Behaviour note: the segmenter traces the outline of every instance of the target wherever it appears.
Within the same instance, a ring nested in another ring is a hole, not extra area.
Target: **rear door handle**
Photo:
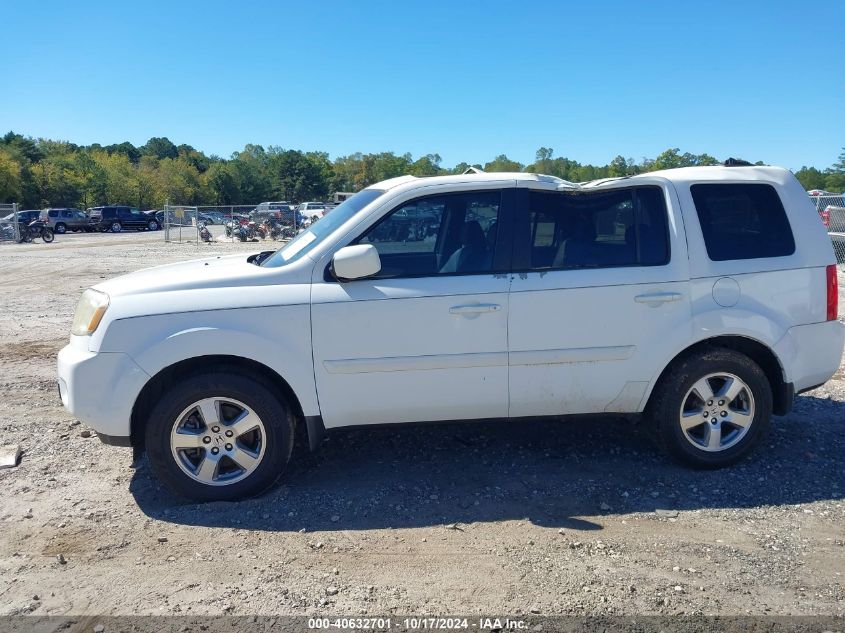
[[[451,307],[449,310],[451,314],[469,316],[475,316],[479,314],[496,312],[501,310],[501,305],[495,304],[475,304],[471,305],[460,305]]]
[[[633,298],[638,303],[643,303],[654,306],[658,305],[662,303],[673,302],[681,300],[683,297],[683,293],[671,292],[660,292],[656,293],[653,293],[638,295]]]

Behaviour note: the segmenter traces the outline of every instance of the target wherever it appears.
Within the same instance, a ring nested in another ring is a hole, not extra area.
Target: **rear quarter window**
[[[709,258],[714,261],[738,260],[789,256],[795,252],[795,242],[785,210],[778,194],[772,185],[757,183],[729,183],[725,184],[695,184],[690,187],[691,193],[699,220]]]
[[[767,184],[750,183],[746,184],[698,184],[690,187],[708,256],[712,261],[721,261],[741,259],[758,259],[768,257],[784,257],[795,253],[795,242],[786,212],[775,188]]]

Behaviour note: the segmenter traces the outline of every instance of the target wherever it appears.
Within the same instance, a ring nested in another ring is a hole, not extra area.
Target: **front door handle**
[[[680,293],[674,292],[660,292],[656,293],[653,293],[638,295],[633,298],[638,303],[643,303],[654,306],[664,303],[673,302],[681,300],[684,296]]]
[[[496,312],[501,310],[501,305],[495,304],[475,304],[471,305],[460,305],[451,307],[449,310],[451,314],[469,316],[476,316],[479,314]]]

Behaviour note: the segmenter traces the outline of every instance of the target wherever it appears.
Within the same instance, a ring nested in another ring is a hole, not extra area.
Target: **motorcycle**
[[[205,222],[200,222],[198,225],[199,229],[199,233],[200,239],[204,242],[208,243],[212,241],[213,237],[207,226]]]
[[[42,239],[44,243],[51,243],[54,239],[54,235],[53,231],[44,221],[38,220],[34,220],[27,225],[23,223],[19,223],[19,243],[28,243],[38,238]]]
[[[242,223],[234,227],[232,231],[234,237],[243,242],[257,240],[255,232],[254,226],[250,226],[250,222],[242,222]]]

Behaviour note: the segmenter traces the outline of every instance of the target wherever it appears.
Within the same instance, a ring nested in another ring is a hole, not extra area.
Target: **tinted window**
[[[58,213],[60,213],[56,210],[52,210],[48,211],[48,216],[52,218],[58,217]]]
[[[592,193],[548,192],[531,191],[529,195],[529,212],[530,234],[529,265],[531,270],[650,265],[660,265],[668,262],[667,212],[662,190],[656,186]]]
[[[765,184],[697,184],[690,187],[699,219],[708,255],[711,260],[717,261],[774,257],[791,255],[795,249],[794,239],[782,202],[773,186]]]
[[[394,210],[358,240],[359,244],[372,244],[379,252],[382,268],[377,277],[401,277],[452,274],[484,273],[493,271],[493,256],[497,235],[497,226],[501,194],[497,191],[447,195],[420,198],[407,203]]]

